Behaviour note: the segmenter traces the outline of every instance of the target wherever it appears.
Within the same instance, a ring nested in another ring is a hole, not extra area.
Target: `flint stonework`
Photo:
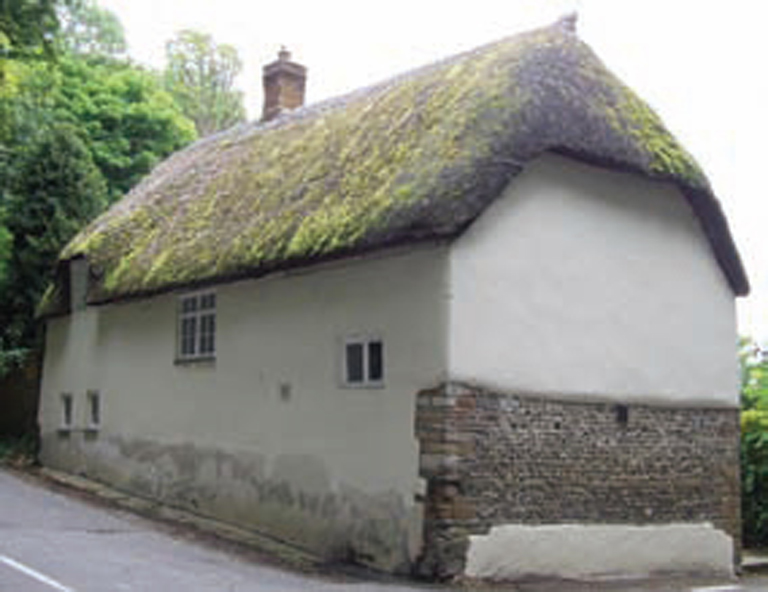
[[[469,534],[485,534],[496,525],[599,524],[662,525],[674,523],[711,523],[738,542],[740,538],[739,491],[739,420],[737,408],[681,408],[644,405],[563,401],[516,394],[506,394],[451,384],[418,394],[416,431],[421,447],[421,474],[428,482],[425,512],[425,547],[417,570],[423,575],[443,579],[463,574]]]

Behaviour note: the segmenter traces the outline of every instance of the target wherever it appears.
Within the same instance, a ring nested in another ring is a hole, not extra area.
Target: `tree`
[[[243,104],[243,93],[233,88],[235,79],[242,69],[242,64],[235,48],[225,44],[216,44],[211,36],[197,31],[185,30],[178,33],[166,46],[167,65],[165,72],[165,86],[181,107],[183,113],[193,121],[200,136],[204,136],[229,127],[245,120],[245,110]]]
[[[742,339],[740,343],[740,355],[742,375],[741,451],[743,539],[745,544],[751,546],[765,546],[768,542],[768,359],[758,345],[750,339]]]
[[[155,75],[125,61],[84,58],[77,56],[65,55],[60,57],[55,78],[40,69],[35,75],[43,79],[28,83],[32,86],[47,81],[49,89],[37,115],[58,122],[66,122],[80,129],[81,135],[92,155],[93,160],[106,179],[110,201],[115,201],[146,175],[157,162],[194,140],[195,132],[193,123],[186,118],[168,93],[163,90]]]
[[[124,54],[127,48],[123,26],[119,19],[112,11],[100,7],[92,0],[77,0],[59,10],[59,17],[61,22],[60,43],[64,51],[71,54],[90,56],[105,56],[118,57]]]
[[[106,204],[106,184],[85,143],[79,136],[77,128],[66,124],[57,124],[38,137],[25,153],[18,167],[10,193],[6,198],[8,214],[7,228],[12,236],[12,248],[6,288],[0,295],[0,348],[8,354],[39,345],[34,319],[34,310],[52,276],[58,253],[82,226],[98,214]]]
[[[13,238],[6,226],[6,220],[7,216],[4,209],[0,209],[0,291],[4,290],[7,279],[9,262],[11,257],[12,247],[12,242]]]
[[[54,40],[59,28],[57,9],[61,6],[67,5],[71,0],[0,0],[0,89],[7,84],[9,65],[18,60],[26,61],[43,58],[50,59],[53,55]]]
[[[110,201],[128,191],[154,164],[195,139],[195,129],[162,86],[160,75],[137,67],[119,56],[124,44],[117,19],[88,0],[49,0],[45,6],[58,7],[64,25],[59,38],[50,41],[47,32],[44,41],[56,50],[56,60],[0,59],[6,77],[0,83],[0,376],[12,362],[23,360],[27,352],[40,346],[34,311],[55,267],[60,249]],[[41,4],[39,0],[0,0],[0,19],[13,7]],[[0,21],[0,50],[4,41],[5,21]],[[56,31],[51,25],[45,31]],[[14,39],[27,39],[19,34]]]
[[[78,128],[95,162],[108,182],[110,200],[114,201],[126,192],[160,160],[195,139],[194,124],[185,117],[170,95],[163,88],[158,75],[133,64],[122,56],[126,48],[122,24],[114,13],[98,6],[94,0],[67,0],[59,9],[61,26],[56,45],[60,53],[54,67],[27,66],[21,91],[12,103],[17,111],[26,103],[33,103],[33,109],[22,109],[26,122],[33,121],[36,128],[45,128],[51,124],[65,122]]]
[[[63,3],[58,0],[0,0],[0,46],[3,51],[3,57],[16,58],[38,54],[50,48],[59,25],[56,11],[58,6]]]

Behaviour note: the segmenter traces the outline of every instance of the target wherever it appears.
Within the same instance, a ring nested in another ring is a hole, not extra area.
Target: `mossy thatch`
[[[272,270],[321,261],[403,243],[454,237],[463,231],[527,163],[545,151],[558,151],[598,164],[675,182],[688,197],[736,294],[747,291],[747,282],[724,218],[701,170],[648,106],[616,78],[574,33],[559,24],[494,43],[352,94],[293,112],[269,123],[243,125],[201,141],[169,158],[120,202],[82,231],[61,253],[61,264],[74,257],[87,256],[93,271],[89,300],[94,303],[163,291],[182,286],[264,274]],[[60,308],[61,298],[51,298],[42,311],[50,315]]]

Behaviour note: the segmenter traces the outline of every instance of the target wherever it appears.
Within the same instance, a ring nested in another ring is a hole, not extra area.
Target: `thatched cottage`
[[[459,55],[336,99],[302,107],[306,71],[285,52],[265,69],[266,118],[204,139],[166,160],[126,197],[82,231],[61,253],[56,281],[41,306],[47,329],[40,418],[43,463],[292,542],[324,556],[436,577],[590,576],[666,572],[730,572],[739,537],[738,396],[734,299],[749,287],[723,213],[702,171],[648,106],[606,68],[566,20]]]

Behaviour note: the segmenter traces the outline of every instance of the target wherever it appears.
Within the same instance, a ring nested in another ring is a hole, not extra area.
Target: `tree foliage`
[[[65,3],[60,0],[0,0],[0,60],[26,58],[39,55],[50,50],[55,35],[59,27],[57,15],[57,7]]]
[[[118,17],[111,11],[101,7],[92,0],[72,0],[69,4],[62,7],[59,11],[61,30],[59,37],[59,41],[64,52],[75,55],[119,57],[125,53],[127,48],[123,26]]]
[[[59,26],[56,14],[57,7],[64,3],[58,0],[0,0],[0,374],[6,369],[8,360],[16,357],[21,331],[18,324],[9,322],[13,317],[13,313],[5,308],[16,295],[20,287],[15,283],[18,276],[13,225],[14,221],[10,206],[11,187],[22,152],[28,148],[30,120],[36,119],[25,94],[20,89],[28,62],[40,62],[39,58],[52,56],[53,40]]]
[[[12,249],[13,236],[11,234],[6,225],[7,215],[5,209],[0,209],[0,291],[4,291],[7,281],[8,272]]]
[[[73,56],[64,56],[60,60],[57,76],[47,99],[48,108],[56,121],[68,122],[80,128],[95,162],[107,180],[111,202],[125,193],[159,161],[195,139],[194,126],[182,113],[169,94],[164,91],[154,75],[127,62],[110,60],[91,60]]]
[[[185,30],[178,33],[166,46],[167,66],[165,72],[165,86],[180,106],[185,115],[194,121],[198,134],[204,136],[229,127],[245,120],[245,111],[242,92],[234,89],[234,82],[243,66],[235,48],[226,44],[217,44],[211,36],[194,30]]]
[[[749,339],[741,339],[740,353],[742,380],[742,395],[741,431],[742,515],[744,543],[749,546],[768,546],[768,358],[755,342]]]
[[[65,0],[47,2],[54,19],[57,6],[64,26],[50,44],[56,51],[56,61],[34,60],[20,53],[11,59],[7,54],[3,64],[5,77],[0,85],[0,375],[30,349],[40,346],[38,328],[34,320],[34,310],[53,273],[60,250],[82,226],[98,214],[108,202],[124,194],[159,161],[195,138],[194,124],[186,118],[162,86],[161,75],[136,66],[118,55],[124,46],[119,20],[88,0]],[[0,17],[13,4],[0,0]],[[3,20],[0,24],[0,49],[5,31]],[[40,4],[35,0],[25,0],[30,5]]]
[[[37,303],[49,281],[58,253],[82,226],[100,211],[106,203],[106,182],[93,161],[91,154],[75,127],[67,124],[57,124],[39,135],[34,143],[25,151],[13,178],[10,192],[5,199],[8,214],[7,229],[12,237],[12,246],[7,284],[11,289],[4,289],[0,295],[0,323],[3,350],[17,350],[35,346],[37,342],[34,312]]]

